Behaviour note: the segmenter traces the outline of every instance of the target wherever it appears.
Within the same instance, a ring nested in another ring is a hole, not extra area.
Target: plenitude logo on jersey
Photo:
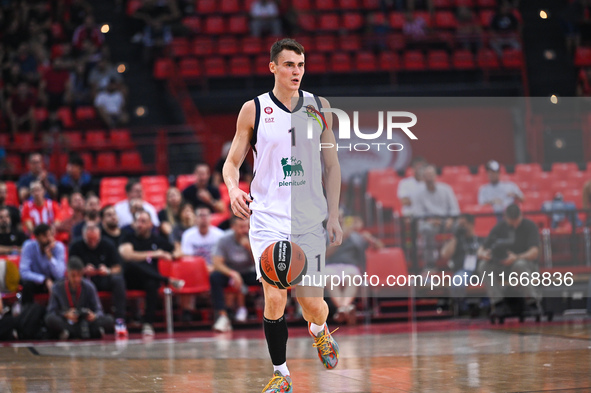
[[[351,122],[349,115],[343,110],[336,108],[321,108],[319,112],[312,104],[305,107],[305,112],[308,116],[307,129],[307,139],[313,139],[313,130],[314,122],[316,122],[321,126],[328,126],[322,113],[334,113],[337,117],[339,121],[339,130],[336,136],[337,141],[351,140],[351,128],[357,138],[364,140],[375,140],[380,138],[384,130],[384,122],[386,122],[386,136],[389,141],[393,139],[393,131],[399,129],[403,131],[409,139],[414,140],[418,139],[414,133],[409,129],[417,124],[417,117],[414,113],[405,111],[385,111],[378,111],[378,130],[372,133],[365,133],[360,131],[359,120],[359,111],[353,111],[353,127],[351,127]],[[378,143],[333,143],[321,142],[319,145],[319,150],[336,148],[336,150],[362,151],[375,150],[380,151],[380,149],[395,152],[403,150],[404,146],[400,143],[386,143],[382,142]],[[405,122],[395,121],[398,118],[406,118],[410,120]]]
[[[281,164],[283,171],[283,180],[279,182],[279,187],[294,186],[300,186],[306,184],[306,180],[302,180],[298,181],[294,180],[290,181],[284,181],[287,177],[291,178],[295,176],[304,176],[305,172],[302,166],[301,160],[299,160],[293,156],[290,158],[281,158]]]

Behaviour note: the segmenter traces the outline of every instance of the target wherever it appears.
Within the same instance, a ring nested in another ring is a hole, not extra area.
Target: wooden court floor
[[[335,334],[341,349],[340,363],[336,369],[328,371],[323,369],[304,327],[291,327],[288,348],[288,363],[294,382],[294,393],[325,392],[591,392],[591,319],[537,324],[508,323],[502,327],[488,325],[486,321],[453,321],[387,324],[340,328]],[[108,339],[101,341],[54,343],[12,343],[0,347],[0,392],[24,393],[49,392],[71,393],[90,392],[260,392],[270,376],[271,367],[261,329],[251,329],[220,335],[207,332],[183,332],[171,337],[159,333],[154,340],[146,341],[133,337],[123,341]]]

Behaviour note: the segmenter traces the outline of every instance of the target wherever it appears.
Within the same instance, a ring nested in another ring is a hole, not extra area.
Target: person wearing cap
[[[502,213],[506,207],[513,203],[519,202],[523,202],[524,198],[523,193],[515,183],[508,181],[500,181],[500,165],[496,160],[491,160],[486,164],[486,168],[489,179],[489,183],[481,186],[478,193],[478,201],[479,205],[491,205],[496,213]]]

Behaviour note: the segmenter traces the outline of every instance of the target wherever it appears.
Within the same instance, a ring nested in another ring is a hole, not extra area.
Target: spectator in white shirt
[[[251,20],[251,32],[254,37],[260,37],[264,31],[270,31],[272,36],[281,36],[281,21],[279,15],[279,9],[274,0],[256,0],[251,6],[250,12]]]
[[[481,205],[491,205],[496,213],[502,213],[510,204],[518,202],[523,202],[524,198],[522,192],[515,183],[508,181],[500,181],[500,166],[497,161],[491,160],[486,165],[487,172],[490,183],[480,186],[478,194],[478,203]]]
[[[98,93],[95,98],[94,104],[101,118],[109,128],[113,128],[119,125],[125,124],[129,121],[129,117],[125,110],[125,99],[123,93],[117,88],[117,82],[113,79],[111,79],[106,89]]]
[[[412,215],[412,196],[423,182],[422,176],[422,172],[427,163],[427,162],[423,157],[417,156],[412,161],[411,165],[413,169],[413,176],[408,177],[401,180],[398,185],[398,197],[402,205],[402,213],[404,216],[408,216]]]
[[[130,207],[130,202],[135,199],[142,200],[142,205],[144,210],[149,213],[154,227],[159,228],[160,223],[156,209],[149,203],[143,200],[143,190],[140,182],[134,179],[130,179],[126,185],[125,189],[128,198],[119,202],[114,206],[118,219],[119,227],[121,228],[133,223],[134,219]]]

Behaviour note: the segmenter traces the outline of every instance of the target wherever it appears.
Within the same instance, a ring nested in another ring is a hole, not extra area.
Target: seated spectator
[[[255,0],[251,5],[250,11],[251,23],[251,34],[256,37],[261,37],[265,32],[269,32],[272,36],[277,37],[281,36],[282,32],[280,15],[279,14],[279,8],[274,0]]]
[[[27,240],[27,236],[21,231],[12,226],[10,211],[7,207],[0,207],[0,254],[4,255],[9,254],[19,254],[23,243]]]
[[[12,206],[6,204],[7,194],[7,186],[5,182],[0,181],[0,208],[6,208],[9,212],[12,225],[14,229],[20,229],[21,217],[20,218],[21,213],[18,207]]]
[[[551,213],[551,225],[552,229],[557,229],[570,232],[574,224],[575,227],[580,227],[583,225],[576,212],[577,208],[574,202],[565,202],[562,193],[556,193],[552,201],[545,201],[540,209],[545,212]]]
[[[343,229],[343,239],[340,247],[330,247],[327,249],[325,274],[339,276],[351,276],[360,275],[365,266],[365,252],[368,247],[379,249],[383,248],[383,244],[368,232],[363,230],[363,223],[359,217],[348,217],[344,218],[341,210],[339,220]],[[346,321],[351,325],[356,323],[356,309],[354,303],[358,289],[356,285],[349,286],[345,279],[342,284],[328,289],[328,295],[337,310],[334,316],[335,321],[341,323]]]
[[[65,213],[62,209],[62,214],[59,218],[59,224],[56,224],[55,228],[57,233],[65,235],[64,238],[69,240],[69,236],[74,226],[84,221],[85,207],[85,201],[81,193],[75,192],[70,195],[69,199],[69,203],[70,209]]]
[[[146,25],[143,32],[142,40],[144,47],[144,61],[149,64],[154,59],[161,56],[165,53],[164,50],[170,42],[172,42],[173,37],[171,27],[163,23],[160,20],[156,20],[151,23]]]
[[[210,273],[213,271],[212,256],[212,251],[217,244],[220,238],[224,237],[224,231],[212,225],[211,224],[211,213],[209,209],[205,207],[197,208],[194,213],[190,204],[186,204],[182,211],[183,216],[188,215],[187,205],[191,210],[192,216],[194,219],[194,226],[184,231],[181,238],[180,244],[180,248],[182,255],[202,257],[207,264],[207,268]],[[186,321],[191,321],[195,305],[195,296],[184,296],[179,299],[183,312],[182,319]]]
[[[158,217],[161,224],[160,229],[161,233],[166,236],[170,236],[172,232],[173,227],[179,223],[180,219],[181,208],[182,200],[182,196],[179,190],[175,187],[172,187],[167,190],[166,195],[166,207],[161,210],[158,214]]]
[[[39,81],[38,64],[37,58],[35,56],[30,45],[24,42],[19,45],[14,61],[19,66],[21,73],[29,83],[36,83]]]
[[[79,61],[71,72],[65,99],[73,108],[80,106],[91,104],[91,89],[86,77],[86,68],[84,62]]]
[[[183,235],[185,232],[193,227],[195,222],[195,212],[191,204],[187,203],[182,203],[180,210],[180,219],[174,226],[170,235],[169,240],[174,246],[175,250],[180,254],[181,252],[181,243]]]
[[[212,330],[219,332],[226,332],[232,330],[231,322],[228,316],[224,295],[224,288],[231,286],[238,292],[238,308],[235,315],[235,321],[243,322],[247,320],[248,314],[244,301],[244,293],[247,286],[260,284],[256,277],[256,273],[248,235],[249,229],[249,221],[234,216],[231,221],[231,232],[220,238],[212,253],[212,259],[214,270],[210,276],[212,299],[217,318]]]
[[[491,30],[490,47],[501,57],[504,48],[509,47],[518,50],[521,48],[518,38],[519,22],[513,12],[511,6],[505,1],[503,1],[491,20]]]
[[[428,30],[427,24],[423,18],[419,16],[415,16],[411,11],[407,11],[405,15],[405,20],[402,31],[405,36],[409,39],[413,41],[420,41],[424,40],[427,36]]]
[[[534,222],[522,216],[522,212],[518,205],[510,204],[505,211],[504,219],[493,228],[482,246],[478,250],[478,258],[484,261],[479,268],[488,273],[493,273],[490,280],[485,280],[485,284],[492,306],[491,312],[493,316],[503,316],[510,313],[508,306],[505,302],[505,297],[516,297],[515,293],[505,293],[509,290],[519,290],[521,296],[526,299],[526,303],[530,311],[541,313],[541,294],[538,288],[530,283],[520,287],[503,286],[499,273],[504,272],[508,275],[514,272],[518,274],[524,273],[531,277],[532,272],[538,272],[538,259],[540,252],[540,241],[538,228]]]
[[[43,156],[38,153],[32,153],[28,160],[29,172],[21,176],[18,181],[17,186],[20,201],[26,201],[30,196],[30,186],[33,181],[40,181],[45,190],[47,198],[53,199],[57,198],[57,181],[54,175],[45,170],[44,165]]]
[[[47,108],[50,113],[56,113],[59,108],[64,105],[66,92],[69,88],[70,74],[66,64],[59,57],[52,60],[52,64],[43,74],[40,88],[44,95],[47,103]]]
[[[508,181],[500,181],[500,166],[497,161],[491,160],[486,165],[487,174],[490,183],[483,185],[479,188],[478,197],[478,203],[481,205],[491,205],[495,212],[499,213],[504,211],[507,206],[515,202],[523,202],[524,198],[523,193],[515,183]]]
[[[68,264],[66,277],[55,284],[49,301],[45,323],[51,335],[60,339],[77,338],[85,339],[94,338],[103,338],[106,331],[113,329],[113,318],[109,315],[105,315],[95,287],[91,282],[83,278],[84,263],[77,257],[70,257]]]
[[[52,133],[58,134],[65,129],[64,124],[60,118],[58,111],[50,111],[47,118],[41,123],[40,128],[41,131],[46,131]],[[45,135],[44,140],[50,141],[53,136]]]
[[[144,210],[149,213],[153,226],[157,228],[160,226],[160,222],[158,218],[158,215],[154,207],[149,203],[143,200],[143,191],[141,183],[137,180],[131,178],[126,185],[125,190],[127,195],[127,199],[119,202],[114,206],[116,211],[120,228],[130,224],[134,221],[131,211],[131,200],[136,199],[141,200]]]
[[[129,117],[125,110],[125,98],[122,92],[118,89],[116,81],[111,80],[106,89],[98,93],[95,98],[94,103],[98,113],[108,128],[114,128],[120,125],[128,124]]]
[[[13,138],[19,130],[27,129],[36,135],[37,127],[37,123],[35,115],[35,106],[37,102],[37,98],[26,82],[20,82],[16,91],[8,100],[6,104],[6,111],[7,117],[10,123]]]
[[[125,86],[123,82],[123,78],[120,73],[118,73],[115,67],[106,59],[101,59],[88,75],[88,82],[92,90],[92,97],[96,96],[100,92],[106,90],[111,82],[115,80],[116,87],[121,91],[125,92]]]
[[[84,220],[73,227],[71,233],[71,237],[72,241],[79,240],[82,236],[82,232],[83,226],[87,224],[92,223],[96,224],[100,226],[101,222],[100,217],[100,199],[96,195],[92,194],[87,197],[85,206],[84,211]]]
[[[131,199],[129,202],[130,212],[133,218],[137,215],[137,213],[147,211],[143,207],[143,203],[141,199]],[[135,232],[134,224],[133,222],[120,228],[122,235],[133,233]],[[154,235],[160,235],[157,227],[153,227],[152,231]],[[168,237],[164,236],[165,239],[168,239]]]
[[[475,53],[482,45],[482,30],[478,19],[471,9],[465,6],[460,6],[457,10],[457,15],[458,27],[456,31],[456,42],[465,49],[470,50]]]
[[[158,300],[158,292],[161,284],[168,285],[180,290],[184,285],[184,281],[162,276],[158,270],[158,259],[173,260],[173,246],[162,237],[154,235],[152,231],[153,225],[149,215],[145,210],[136,214],[134,223],[135,233],[131,234],[125,234],[121,240],[119,251],[121,256],[125,263],[124,270],[126,285],[128,289],[142,290],[146,291],[146,299],[144,319],[142,334],[146,336],[154,336],[153,326]]]
[[[454,272],[454,276],[459,276],[464,284],[469,284],[468,280],[477,269],[477,253],[481,243],[474,231],[474,227],[475,217],[470,214],[462,214],[458,220],[456,228],[453,237],[444,244],[440,252],[441,258],[448,261],[448,267]],[[468,307],[464,299],[466,292],[466,285],[455,285],[452,278],[452,286],[450,289],[450,294],[453,298],[458,299],[460,312],[466,312]],[[460,282],[459,278],[454,282]]]
[[[214,187],[218,187],[223,181],[223,167],[231,146],[231,141],[224,143],[222,150],[222,154],[220,158],[216,164],[211,179],[211,185]],[[252,179],[252,168],[248,160],[244,160],[239,170],[240,174],[240,181],[243,182],[250,183]]]
[[[85,264],[84,275],[92,281],[98,291],[106,291],[111,292],[115,311],[116,324],[115,328],[117,336],[127,336],[127,330],[125,322],[126,304],[126,291],[122,268],[117,246],[108,239],[101,239],[101,227],[95,223],[90,222],[84,225],[82,238],[71,245],[69,252],[70,257],[77,256]]]
[[[412,197],[413,214],[415,217],[424,218],[418,222],[418,230],[421,236],[420,241],[421,247],[424,251],[425,271],[434,270],[438,254],[438,248],[436,242],[436,234],[448,232],[452,229],[454,220],[452,216],[458,216],[460,213],[459,206],[455,195],[452,189],[449,185],[436,181],[436,170],[434,166],[428,164],[423,171],[423,176],[424,184],[420,186]]]
[[[221,200],[221,196],[218,188],[210,184],[210,171],[209,166],[205,163],[198,163],[195,168],[194,174],[196,178],[195,184],[189,186],[183,190],[182,195],[184,200],[192,204],[195,209],[202,206],[207,206],[212,212],[224,212],[226,208]]]
[[[23,287],[22,294],[22,304],[33,303],[34,295],[38,293],[46,293],[51,292],[54,282],[64,277],[66,263],[65,258],[65,247],[61,242],[55,241],[53,231],[49,225],[45,224],[41,224],[35,227],[34,232],[35,239],[28,240],[23,244],[19,268]]]
[[[122,233],[120,228],[117,214],[115,209],[113,205],[107,205],[102,208],[100,212],[101,228],[101,234],[103,238],[107,238],[111,240],[114,244],[118,246],[122,237]]]
[[[412,197],[416,191],[423,183],[422,176],[422,172],[427,163],[427,161],[422,157],[417,157],[413,158],[411,165],[413,169],[413,176],[407,177],[401,180],[398,184],[398,197],[402,205],[402,213],[404,216],[408,216],[412,215],[413,208],[412,205]]]
[[[32,233],[34,227],[43,223],[51,226],[59,224],[58,215],[59,212],[57,203],[44,197],[44,193],[45,191],[40,181],[33,181],[30,187],[32,196],[32,200],[28,200],[23,203],[21,219],[22,218],[23,229],[29,233]]]
[[[145,32],[145,28],[154,26],[159,24],[163,26],[178,19],[180,16],[180,12],[178,8],[177,2],[168,0],[145,0],[142,6],[132,16],[139,21],[138,29]],[[138,32],[131,41],[134,42],[140,42],[142,39],[142,33]]]
[[[88,41],[97,48],[100,48],[103,44],[104,40],[104,36],[100,30],[99,26],[95,22],[93,15],[88,14],[85,18],[83,24],[76,28],[73,35],[72,43],[74,48],[78,51],[82,51],[84,46],[85,42]]]
[[[66,174],[61,179],[59,185],[59,190],[60,198],[63,196],[68,196],[74,192],[79,192],[83,195],[87,195],[91,191],[93,191],[92,177],[89,172],[84,170],[84,161],[78,154],[71,154],[66,167]]]

